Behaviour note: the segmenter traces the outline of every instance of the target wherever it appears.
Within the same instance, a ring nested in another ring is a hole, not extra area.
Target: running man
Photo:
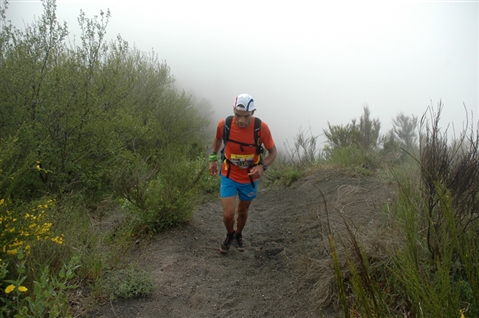
[[[221,180],[220,193],[223,209],[223,221],[227,231],[226,239],[220,245],[220,253],[227,253],[233,241],[238,251],[245,251],[242,233],[248,217],[248,210],[252,202],[257,197],[258,180],[272,163],[275,159],[277,152],[271,133],[267,124],[252,115],[256,110],[253,98],[247,94],[241,94],[236,98],[233,109],[235,115],[219,121],[212,147],[212,152],[209,158],[209,171],[212,176],[216,176],[218,172],[217,159],[223,140],[225,144],[221,157],[222,163],[220,176]],[[237,212],[236,226],[235,228],[236,196],[239,198]],[[263,144],[268,153],[264,158],[263,151]]]

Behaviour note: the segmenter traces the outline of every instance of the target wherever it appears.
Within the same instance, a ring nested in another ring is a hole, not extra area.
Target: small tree
[[[327,140],[327,144],[324,148],[324,152],[326,159],[339,164],[349,166],[358,166],[362,168],[372,168],[378,165],[377,147],[379,142],[380,123],[378,119],[371,120],[368,105],[363,107],[364,113],[360,118],[359,123],[354,118],[350,124],[333,126],[328,122],[329,131],[323,130]]]
[[[400,146],[409,151],[417,148],[417,134],[416,130],[418,123],[418,118],[413,115],[410,117],[400,112],[393,120],[393,125],[394,125],[392,130],[395,136],[399,140]]]
[[[330,151],[335,149],[353,146],[365,151],[377,149],[376,148],[378,144],[380,127],[380,123],[378,119],[370,120],[370,111],[367,105],[363,107],[364,113],[360,119],[359,124],[357,124],[356,119],[352,119],[351,123],[344,126],[340,125],[333,126],[328,122],[329,131],[323,130],[324,133],[327,139],[328,147]]]
[[[369,107],[366,104],[363,108],[364,112],[360,119],[359,124],[358,130],[359,134],[359,138],[356,143],[365,151],[372,150],[376,149],[378,143],[380,128],[380,123],[378,119],[371,120]]]
[[[333,126],[328,122],[329,131],[323,130],[325,137],[326,135],[328,146],[329,151],[333,151],[336,149],[348,147],[355,144],[358,137],[358,132],[353,119],[353,124],[337,125]]]

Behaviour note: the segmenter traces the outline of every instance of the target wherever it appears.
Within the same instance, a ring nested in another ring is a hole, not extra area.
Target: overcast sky
[[[57,1],[58,20],[67,22],[72,36],[79,35],[77,19],[81,8],[89,18],[109,9],[112,15],[107,31],[110,39],[118,34],[141,51],[149,52],[153,49],[168,65],[181,88],[211,102],[215,111],[215,121],[232,113],[232,105],[237,94],[248,93],[253,96],[258,110],[256,115],[269,124],[278,146],[282,146],[287,139],[291,143],[299,130],[310,130],[316,135],[322,134],[328,122],[334,125],[344,125],[361,116],[364,104],[369,106],[372,118],[378,118],[382,125],[381,133],[385,134],[392,126],[392,119],[400,112],[421,117],[430,105],[437,107],[439,100],[443,101],[442,124],[454,123],[456,131],[460,131],[467,113],[473,113],[475,126],[479,117],[478,94],[479,52],[479,6],[477,1],[301,1],[231,1],[189,0],[152,1],[97,0],[93,1]],[[19,26],[30,23],[41,15],[43,9],[40,1],[10,1],[6,17]]]

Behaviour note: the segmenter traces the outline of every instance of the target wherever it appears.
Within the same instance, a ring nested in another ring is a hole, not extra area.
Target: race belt
[[[233,164],[241,169],[247,169],[255,164],[254,161],[254,154],[241,154],[243,155],[237,154],[232,154],[230,159],[228,159],[229,163]]]

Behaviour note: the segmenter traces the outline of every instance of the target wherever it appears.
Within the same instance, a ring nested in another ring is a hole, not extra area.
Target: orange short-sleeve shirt
[[[237,164],[223,162],[221,172],[223,176],[227,176],[229,168],[229,178],[240,183],[249,183],[250,179],[248,175],[248,167],[258,163],[260,159],[256,152],[256,147],[241,146],[240,144],[230,141],[226,143],[225,156],[230,161]],[[229,140],[233,140],[247,144],[255,144],[254,135],[254,117],[252,117],[252,122],[248,127],[242,128],[238,127],[235,122],[235,118],[233,118],[230,130]],[[262,120],[260,134],[260,140],[266,149],[271,149],[275,145],[268,125]],[[216,134],[216,138],[222,139],[224,131],[225,119],[221,119],[218,124]]]

